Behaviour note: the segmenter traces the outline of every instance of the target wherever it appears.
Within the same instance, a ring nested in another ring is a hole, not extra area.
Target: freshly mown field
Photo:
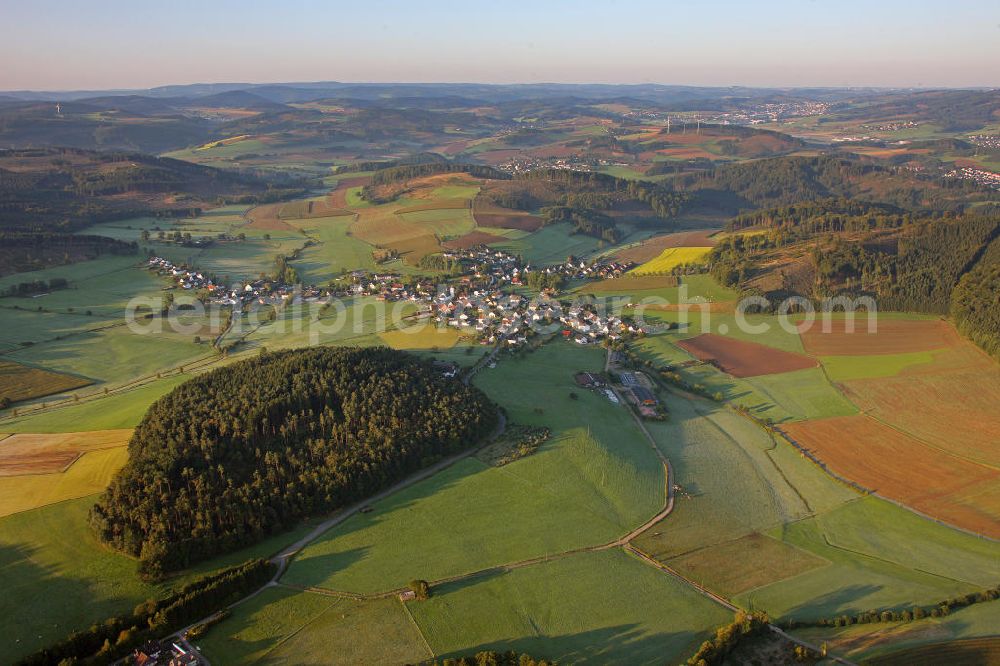
[[[50,370],[88,378],[93,381],[114,384],[154,375],[158,372],[177,367],[211,353],[208,348],[192,343],[192,337],[167,330],[147,335],[134,332],[123,326],[101,331],[82,333],[32,346],[9,354],[8,358],[13,361],[40,365]]]
[[[934,352],[929,351],[909,352],[911,353],[849,356],[842,355],[820,357],[820,361],[831,381],[836,382],[894,376],[911,367],[931,363],[934,359]]]
[[[466,249],[480,245],[487,245],[497,243],[502,243],[508,240],[506,237],[497,235],[477,229],[453,239],[442,243],[442,247],[448,249]]]
[[[576,257],[586,257],[595,253],[601,242],[596,238],[580,234],[573,234],[569,223],[557,223],[548,225],[523,238],[496,244],[494,247],[521,256],[524,262],[537,265],[553,264],[565,261],[569,255]],[[483,226],[499,226],[496,221],[483,221]]]
[[[299,553],[282,580],[291,584],[367,593],[395,590],[416,577],[431,581],[544,555],[613,541],[656,514],[664,506],[664,469],[622,406],[613,405],[602,395],[577,389],[572,375],[580,370],[599,371],[603,366],[603,352],[561,343],[548,345],[522,359],[513,359],[478,374],[475,382],[506,409],[511,422],[549,427],[553,436],[536,453],[498,469],[471,457],[374,505],[372,512],[353,516]]]
[[[436,587],[430,600],[406,603],[433,652],[440,657],[467,655],[484,649],[513,650],[567,664],[598,664],[617,663],[644,664],[681,663],[715,628],[731,619],[729,612],[668,575],[615,548],[601,552],[576,554],[559,560]]]
[[[367,602],[361,602],[281,588],[269,588],[250,601],[235,608],[231,617],[213,628],[199,643],[207,657],[214,662],[228,664],[329,664],[333,658],[339,663],[419,663],[432,657],[413,623],[398,600],[393,598]]]
[[[416,224],[440,236],[456,237],[469,233],[475,228],[476,224],[470,209],[466,207],[457,208],[443,207],[441,208],[413,210],[396,211],[405,221]]]
[[[89,380],[60,373],[48,371],[41,368],[0,360],[0,400],[7,399],[14,402],[46,396],[76,389],[91,384]]]
[[[827,564],[826,560],[771,537],[754,532],[737,539],[688,552],[664,561],[672,568],[692,580],[727,597],[776,581],[792,577]]]
[[[690,400],[675,396],[668,399],[672,419],[667,423],[650,425],[650,430],[674,466],[678,491],[673,513],[635,541],[636,547],[719,593],[733,596],[734,602],[767,610],[773,617],[814,619],[857,610],[935,601],[991,585],[1000,575],[1000,546],[935,523],[874,497],[864,498],[835,481],[781,440],[772,441],[762,429],[735,413],[702,400]]]
[[[33,473],[0,477],[0,517],[18,513],[68,500],[92,495],[105,489],[113,476],[126,462],[128,455],[125,445],[78,454],[76,459],[70,462],[66,471],[46,473]]]
[[[805,461],[787,445],[781,446],[772,441],[764,430],[746,418],[722,406],[706,401],[672,395],[666,400],[670,411],[670,421],[647,425],[663,453],[671,460],[677,486],[673,513],[634,542],[638,548],[664,562],[713,546],[732,542],[748,548],[752,544],[743,538],[837,506],[858,496],[842,485],[834,483],[815,466]],[[733,579],[727,585],[740,586],[740,581]]]
[[[817,366],[816,361],[807,356],[783,351],[758,344],[708,333],[678,341],[677,345],[698,359],[711,362],[730,375],[741,378],[789,372]]]
[[[39,474],[59,472],[63,471],[81,455],[86,452],[125,446],[131,435],[131,429],[51,434],[16,434],[2,437],[0,448],[0,477],[27,474]]]
[[[657,256],[635,268],[632,272],[638,275],[657,273],[666,273],[679,266],[703,263],[704,258],[712,250],[711,245],[702,247],[669,247],[665,249]]]
[[[721,286],[708,275],[674,276],[657,276],[653,275],[639,276],[629,274],[621,278],[604,280],[585,284],[579,289],[580,293],[588,293],[600,296],[612,296],[627,297],[629,301],[650,306],[711,303],[733,303],[739,295],[734,291]],[[692,308],[692,312],[697,313],[701,311],[697,308]]]
[[[965,529],[994,538],[1000,538],[1000,470],[962,458],[926,444],[867,416],[858,415],[785,424],[782,428],[796,441],[810,451],[837,473],[885,497],[899,501],[928,515]]]

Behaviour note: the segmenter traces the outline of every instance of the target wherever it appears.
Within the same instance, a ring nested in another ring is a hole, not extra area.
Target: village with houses
[[[481,345],[501,345],[513,349],[527,343],[528,338],[538,333],[561,334],[562,338],[580,345],[619,341],[625,337],[644,335],[647,331],[617,315],[599,312],[595,305],[565,303],[554,296],[553,289],[542,289],[534,298],[526,285],[532,272],[547,276],[582,281],[620,277],[635,265],[630,262],[600,260],[590,263],[572,258],[561,264],[534,269],[512,254],[482,246],[475,248],[444,253],[444,259],[462,267],[463,274],[448,284],[440,285],[427,278],[416,279],[392,273],[352,272],[348,282],[321,287],[314,285],[295,285],[264,277],[227,286],[206,273],[176,265],[164,258],[153,256],[148,261],[147,268],[173,281],[175,288],[202,295],[207,303],[241,310],[259,305],[282,306],[303,303],[322,303],[334,298],[369,296],[384,302],[408,302],[418,305],[415,320],[431,320],[436,326],[457,328],[479,340]]]

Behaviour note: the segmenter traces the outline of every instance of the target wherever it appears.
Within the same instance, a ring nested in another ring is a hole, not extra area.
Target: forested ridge
[[[959,331],[992,355],[1000,359],[1000,237],[996,237],[973,268],[963,275],[952,294],[950,313]]]
[[[987,189],[964,180],[935,178],[914,173],[905,169],[857,159],[828,155],[815,157],[778,157],[722,166],[703,173],[678,175],[667,182],[674,190],[690,193],[694,204],[707,205],[737,214],[751,210],[786,206],[802,202],[831,198],[847,198],[877,201],[908,210],[943,210],[960,211],[969,201],[996,200],[1000,197]]]
[[[574,232],[599,238],[608,242],[618,242],[621,237],[614,214],[627,215],[630,207],[654,212],[656,218],[642,217],[641,220],[664,230],[670,225],[669,221],[680,213],[688,199],[688,195],[671,191],[654,183],[624,179],[601,173],[556,169],[539,169],[516,175],[511,182],[492,187],[481,195],[484,201],[505,208],[525,210],[540,210],[544,224],[567,222],[573,226]]]
[[[258,540],[268,534],[289,527],[305,516],[325,513],[368,496],[436,460],[475,444],[497,425],[497,409],[479,390],[440,376],[427,361],[386,348],[344,349],[319,348],[266,354],[194,378],[151,405],[129,443],[129,460],[91,511],[91,523],[100,538],[116,548],[141,558],[143,572],[151,576]]]
[[[1000,354],[1000,216],[993,208],[964,215],[904,212],[882,205],[832,199],[741,215],[733,220],[730,228],[764,227],[766,233],[732,236],[715,247],[710,256],[710,271],[717,280],[728,286],[744,288],[785,260],[807,258],[814,276],[808,292],[800,295],[815,298],[840,295],[874,297],[879,309],[952,315],[960,331],[993,355]],[[795,291],[784,282],[779,290],[763,295],[780,298]]]

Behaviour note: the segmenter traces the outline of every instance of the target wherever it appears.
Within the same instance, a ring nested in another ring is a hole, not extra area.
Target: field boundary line
[[[430,645],[418,623],[405,602],[398,598],[398,602],[414,627],[420,637],[422,644],[424,645],[428,652],[430,659],[434,659],[437,655]]]

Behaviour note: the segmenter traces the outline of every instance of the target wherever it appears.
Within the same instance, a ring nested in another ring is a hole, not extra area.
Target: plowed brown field
[[[895,354],[940,349],[954,345],[960,340],[958,334],[950,324],[941,320],[891,320],[883,318],[878,320],[876,331],[869,333],[867,316],[861,312],[855,319],[853,332],[848,332],[848,321],[844,319],[826,321],[828,330],[824,330],[824,323],[818,318],[810,327],[801,329],[801,337],[806,353],[817,356],[846,355]]]
[[[782,429],[801,446],[809,450],[834,472],[886,497],[901,502],[937,519],[994,538],[1000,538],[1000,471],[935,448],[867,416],[857,415],[783,424]]]
[[[787,352],[756,343],[738,340],[710,333],[705,333],[692,338],[679,341],[678,345],[699,359],[713,362],[724,371],[735,377],[748,377],[794,371],[817,366],[817,362],[813,359],[803,355]]]

